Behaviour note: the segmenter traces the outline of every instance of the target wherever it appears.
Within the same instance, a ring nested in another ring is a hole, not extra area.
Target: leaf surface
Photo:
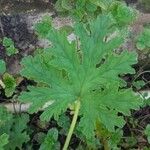
[[[4,133],[5,134],[0,135],[0,150],[4,150],[4,146],[9,142],[8,140],[9,136],[8,135]]]
[[[30,110],[31,113],[36,112],[39,110],[51,101],[54,103],[45,108],[40,118],[44,120],[49,120],[53,115],[56,120],[64,112],[65,112],[69,105],[73,105],[79,99],[81,103],[80,115],[81,117],[79,125],[83,129],[82,132],[89,140],[94,137],[96,125],[95,125],[97,121],[101,122],[108,131],[114,132],[116,127],[123,127],[125,122],[122,116],[118,116],[118,112],[129,116],[131,109],[138,109],[141,103],[140,99],[134,95],[131,89],[121,89],[123,80],[118,76],[130,73],[131,74],[135,73],[133,68],[131,66],[137,62],[137,54],[125,51],[119,54],[115,51],[123,42],[124,37],[120,34],[123,33],[115,27],[115,22],[111,14],[106,15],[101,15],[94,21],[89,23],[89,27],[81,23],[76,24],[74,28],[75,29],[75,33],[78,37],[78,42],[69,43],[67,40],[67,33],[64,31],[57,31],[56,29],[50,28],[47,34],[47,39],[51,41],[53,45],[51,48],[44,50],[43,54],[38,54],[33,57],[31,56],[23,59],[22,64],[23,68],[21,74],[26,77],[34,80],[39,83],[37,87],[29,87],[29,92],[23,92],[19,98],[23,102],[28,102],[32,103]]]
[[[0,74],[3,74],[6,70],[6,65],[4,61],[2,60],[0,60]]]
[[[40,149],[40,150],[55,149],[60,149],[60,144],[57,142],[58,138],[58,130],[54,128],[53,128],[49,130],[45,138],[43,143],[41,144]]]

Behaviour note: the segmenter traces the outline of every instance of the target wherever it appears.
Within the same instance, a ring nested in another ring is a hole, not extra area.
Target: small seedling
[[[145,27],[144,29],[137,38],[136,46],[139,50],[144,52],[145,53],[150,53],[150,39],[149,41],[150,37],[150,27]]]
[[[4,46],[6,50],[6,54],[9,56],[13,55],[18,53],[18,50],[15,48],[14,43],[11,38],[4,37],[3,40],[3,46]]]
[[[5,91],[5,95],[8,97],[12,96],[15,90],[16,86],[16,81],[14,77],[8,73],[6,73],[6,64],[4,60],[0,60],[0,75],[2,78],[0,81],[1,88],[2,87]]]

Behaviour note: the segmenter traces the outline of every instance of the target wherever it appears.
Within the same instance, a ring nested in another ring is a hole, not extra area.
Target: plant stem
[[[110,149],[107,138],[108,134],[107,136],[108,133],[105,133],[102,128],[100,123],[99,122],[98,120],[96,123],[96,133],[98,137],[99,138],[101,143],[103,144],[104,150],[110,150]]]
[[[3,81],[1,79],[0,82],[0,86],[4,89],[5,89],[5,85]]]
[[[80,101],[78,100],[75,105],[75,110],[73,118],[69,131],[64,145],[63,150],[67,150],[68,147],[73,133],[77,120],[79,112],[80,106]]]
[[[109,145],[107,140],[104,140],[103,142],[104,148],[104,150],[110,150]]]

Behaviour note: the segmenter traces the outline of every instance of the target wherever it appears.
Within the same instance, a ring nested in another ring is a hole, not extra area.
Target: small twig
[[[19,109],[19,114],[21,114],[21,108],[22,104],[21,102]]]
[[[2,34],[2,38],[3,37],[5,36],[3,27],[1,17],[0,18],[0,26]]]
[[[136,92],[141,96],[144,101],[145,99],[145,98],[141,92],[139,91]]]
[[[145,121],[146,119],[150,117],[150,115],[146,115],[140,122],[140,123]]]
[[[150,83],[150,81],[149,81],[144,84],[146,85]]]
[[[138,117],[138,120],[142,119],[146,117],[150,117],[150,114],[146,114],[148,115]]]
[[[133,128],[129,129],[133,131],[137,131],[140,132],[143,136],[143,130]]]
[[[144,130],[144,129],[141,125],[137,124],[138,127],[142,129],[140,130]]]
[[[134,81],[143,74],[148,73],[150,73],[150,70],[146,70],[148,71],[144,71],[140,73],[134,78],[132,82]]]
[[[15,106],[15,102],[13,98],[12,103],[15,115],[16,113],[17,115],[16,107]]]
[[[148,82],[148,80],[144,78],[146,77],[142,76],[142,79],[146,82]]]
[[[0,85],[4,90],[5,86],[5,85],[1,79],[0,81]]]

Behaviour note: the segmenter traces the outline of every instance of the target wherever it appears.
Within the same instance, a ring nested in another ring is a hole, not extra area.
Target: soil
[[[36,35],[33,34],[29,32],[27,26],[26,22],[24,18],[25,17],[19,14],[17,14],[12,16],[10,15],[6,15],[0,16],[0,20],[1,20],[2,27],[0,31],[0,36],[1,40],[4,36],[11,38],[14,41],[15,45],[15,46],[19,51],[19,53],[18,54],[13,56],[14,57],[7,57],[5,53],[4,47],[0,43],[0,49],[1,53],[0,54],[0,58],[4,58],[7,63],[8,67],[7,67],[9,72],[12,74],[17,74],[20,68],[19,62],[20,60],[23,56],[31,54],[34,50],[34,46],[36,45],[37,39]]]
[[[129,4],[133,4],[138,2],[138,0],[125,0],[125,1],[129,6]]]
[[[1,39],[5,36],[10,38],[14,41],[15,45],[15,46],[19,51],[20,52],[16,55],[8,58],[5,53],[4,47],[0,43],[0,58],[3,58],[7,63],[7,71],[10,73],[15,75],[19,73],[20,68],[20,64],[19,64],[22,57],[29,55],[33,53],[37,44],[37,37],[33,31],[34,30],[29,30],[27,19],[28,16],[32,16],[33,13],[39,14],[38,13],[42,12],[44,13],[49,11],[50,13],[52,7],[51,3],[46,3],[42,1],[31,2],[27,2],[11,0],[6,0],[4,1],[0,1],[0,39]]]
[[[53,6],[52,8],[53,2],[52,4],[53,0],[48,1],[46,0],[45,1],[39,0],[28,0],[30,1],[26,0],[1,0],[0,3],[0,8],[1,12],[5,13],[6,14],[20,14],[32,12],[36,12],[38,13],[48,11],[53,11]]]
[[[69,18],[61,18],[57,17],[55,13],[52,8],[53,8],[51,2],[47,3],[41,1],[28,3],[30,2],[19,2],[7,0],[2,2],[2,5],[0,5],[0,11],[1,9],[0,16],[0,39],[1,39],[5,36],[10,38],[14,41],[15,45],[15,46],[19,51],[20,52],[16,55],[8,58],[5,53],[5,49],[0,42],[0,58],[3,58],[7,63],[7,71],[12,74],[16,76],[19,72],[20,68],[20,62],[21,58],[28,55],[33,54],[33,53],[38,46],[38,48],[40,47],[41,48],[49,46],[49,42],[46,41],[38,38],[34,31],[34,25],[38,22],[46,15],[50,16],[54,18],[53,21],[54,27],[59,28],[65,25],[71,25],[72,23],[71,19]]]

